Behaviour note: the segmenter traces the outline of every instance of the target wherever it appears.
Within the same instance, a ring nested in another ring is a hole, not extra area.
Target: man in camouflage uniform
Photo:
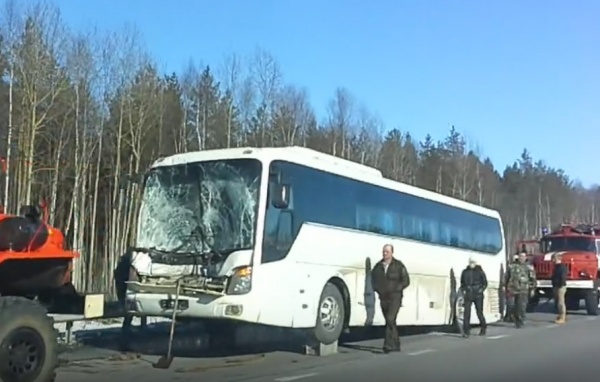
[[[535,291],[536,279],[534,270],[527,262],[527,258],[526,253],[520,253],[517,262],[510,265],[507,271],[505,280],[506,292],[514,298],[512,313],[517,328],[521,328],[524,323],[525,311],[531,291]]]
[[[506,322],[514,323],[513,311],[514,303],[514,296],[508,292],[505,294],[506,298],[506,304],[503,321]],[[509,269],[512,264],[518,263],[519,254],[517,252],[515,255],[511,256],[510,262],[508,263],[508,267]]]

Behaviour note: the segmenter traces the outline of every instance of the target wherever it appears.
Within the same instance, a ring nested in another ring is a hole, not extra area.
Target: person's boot
[[[485,336],[487,332],[487,327],[483,326],[482,326],[480,330],[480,331],[479,335],[481,336]]]
[[[555,322],[557,324],[564,324],[566,321],[566,315],[562,314],[563,315],[559,315],[559,316]]]

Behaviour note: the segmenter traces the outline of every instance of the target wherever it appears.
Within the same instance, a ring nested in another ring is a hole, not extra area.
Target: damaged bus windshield
[[[138,225],[137,246],[172,253],[202,253],[213,251],[224,254],[237,250],[250,249],[254,245],[261,167],[261,163],[253,159],[233,159],[205,162],[198,162],[179,165],[153,168],[146,176]]]

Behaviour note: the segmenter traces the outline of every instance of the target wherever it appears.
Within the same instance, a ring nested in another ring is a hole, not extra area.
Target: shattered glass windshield
[[[204,253],[212,251],[229,253],[236,250],[253,248],[255,237],[255,227],[260,183],[261,163],[253,159],[233,159],[217,161],[192,163],[151,169],[146,178],[139,218],[137,242],[138,247],[174,253]]]

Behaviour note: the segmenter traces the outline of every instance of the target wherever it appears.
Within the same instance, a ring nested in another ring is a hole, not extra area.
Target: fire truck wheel
[[[57,333],[52,318],[48,316],[43,306],[31,300],[20,297],[0,297],[0,380],[7,382],[18,382],[25,381],[48,382],[54,381],[56,369],[58,365]]]
[[[599,309],[598,304],[599,306],[598,292],[595,288],[591,290],[587,291],[585,295],[585,304],[586,310],[588,315],[597,316],[599,313]]]

